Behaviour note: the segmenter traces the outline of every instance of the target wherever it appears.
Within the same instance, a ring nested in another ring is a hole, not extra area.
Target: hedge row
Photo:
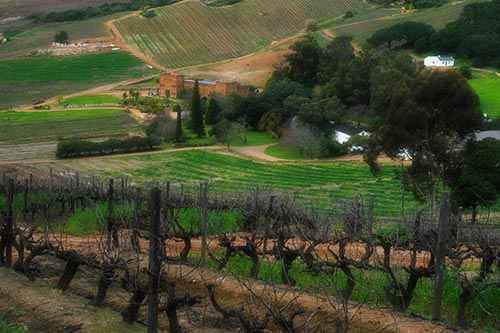
[[[56,151],[56,158],[64,158],[101,155],[139,151],[151,150],[157,147],[161,144],[161,139],[155,135],[151,135],[146,137],[133,137],[122,140],[114,139],[109,139],[106,141],[100,142],[96,142],[81,140],[74,140],[62,141],[58,143]]]

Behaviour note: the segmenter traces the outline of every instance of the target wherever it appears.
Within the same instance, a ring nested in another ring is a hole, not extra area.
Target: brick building
[[[200,97],[207,97],[213,93],[226,96],[232,92],[236,92],[245,97],[249,94],[250,87],[245,85],[241,85],[237,82],[223,82],[215,81],[215,82],[199,80]],[[184,75],[167,73],[162,73],[159,78],[160,92],[160,96],[165,96],[167,90],[169,91],[171,97],[177,98],[181,92],[185,89],[193,88],[194,86],[195,80],[190,79],[186,79]]]

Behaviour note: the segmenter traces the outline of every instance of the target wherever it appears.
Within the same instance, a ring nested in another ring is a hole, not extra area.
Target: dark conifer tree
[[[176,123],[175,138],[175,142],[182,142],[183,135],[182,128],[182,123],[181,114],[182,110],[180,106],[179,105],[175,105],[173,108],[173,111],[177,113]]]
[[[220,119],[219,118],[220,110],[221,112],[218,102],[214,98],[210,98],[207,111],[205,118],[205,120],[206,124],[213,125],[217,123]]]
[[[205,136],[205,131],[203,119],[203,113],[201,105],[201,101],[199,89],[199,83],[196,79],[193,89],[192,95],[191,114],[191,129],[199,138]]]

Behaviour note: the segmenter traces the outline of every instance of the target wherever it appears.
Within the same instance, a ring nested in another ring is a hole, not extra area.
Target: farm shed
[[[424,65],[428,67],[453,67],[455,61],[453,57],[449,56],[443,56],[437,55],[439,56],[429,56],[424,59]]]

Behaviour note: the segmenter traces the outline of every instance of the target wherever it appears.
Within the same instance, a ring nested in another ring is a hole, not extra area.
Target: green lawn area
[[[500,77],[494,74],[485,75],[477,76],[469,80],[468,81],[470,85],[475,91],[478,95],[480,99],[480,104],[482,112],[487,114],[489,118],[493,118],[500,117]]]
[[[64,106],[66,107],[71,105],[74,106],[90,105],[109,104],[118,104],[121,100],[120,98],[110,95],[80,95],[82,96],[77,96],[65,99],[59,103],[60,106]]]
[[[37,57],[0,61],[0,91],[2,91],[2,98],[0,102],[0,110],[11,108],[17,105],[28,104],[35,100],[47,99],[56,95],[62,95],[75,92],[110,83],[133,78],[139,78],[157,72],[153,69],[150,69],[137,58],[126,52],[108,52],[102,53],[58,58],[54,57]]]
[[[278,139],[274,137],[270,134],[266,132],[250,131],[246,131],[246,136],[247,142],[243,142],[243,135],[241,135],[231,143],[231,146],[256,146],[270,144],[278,142]]]
[[[266,148],[265,153],[268,155],[278,158],[289,160],[302,160],[306,159],[300,152],[298,149],[293,147],[279,144],[275,144],[270,146]]]
[[[23,143],[38,142],[71,138],[95,138],[126,135],[132,131],[140,131],[141,129],[135,119],[130,116],[127,112],[117,109],[89,109],[83,110],[46,111],[40,112],[8,112],[0,113],[0,142]]]

